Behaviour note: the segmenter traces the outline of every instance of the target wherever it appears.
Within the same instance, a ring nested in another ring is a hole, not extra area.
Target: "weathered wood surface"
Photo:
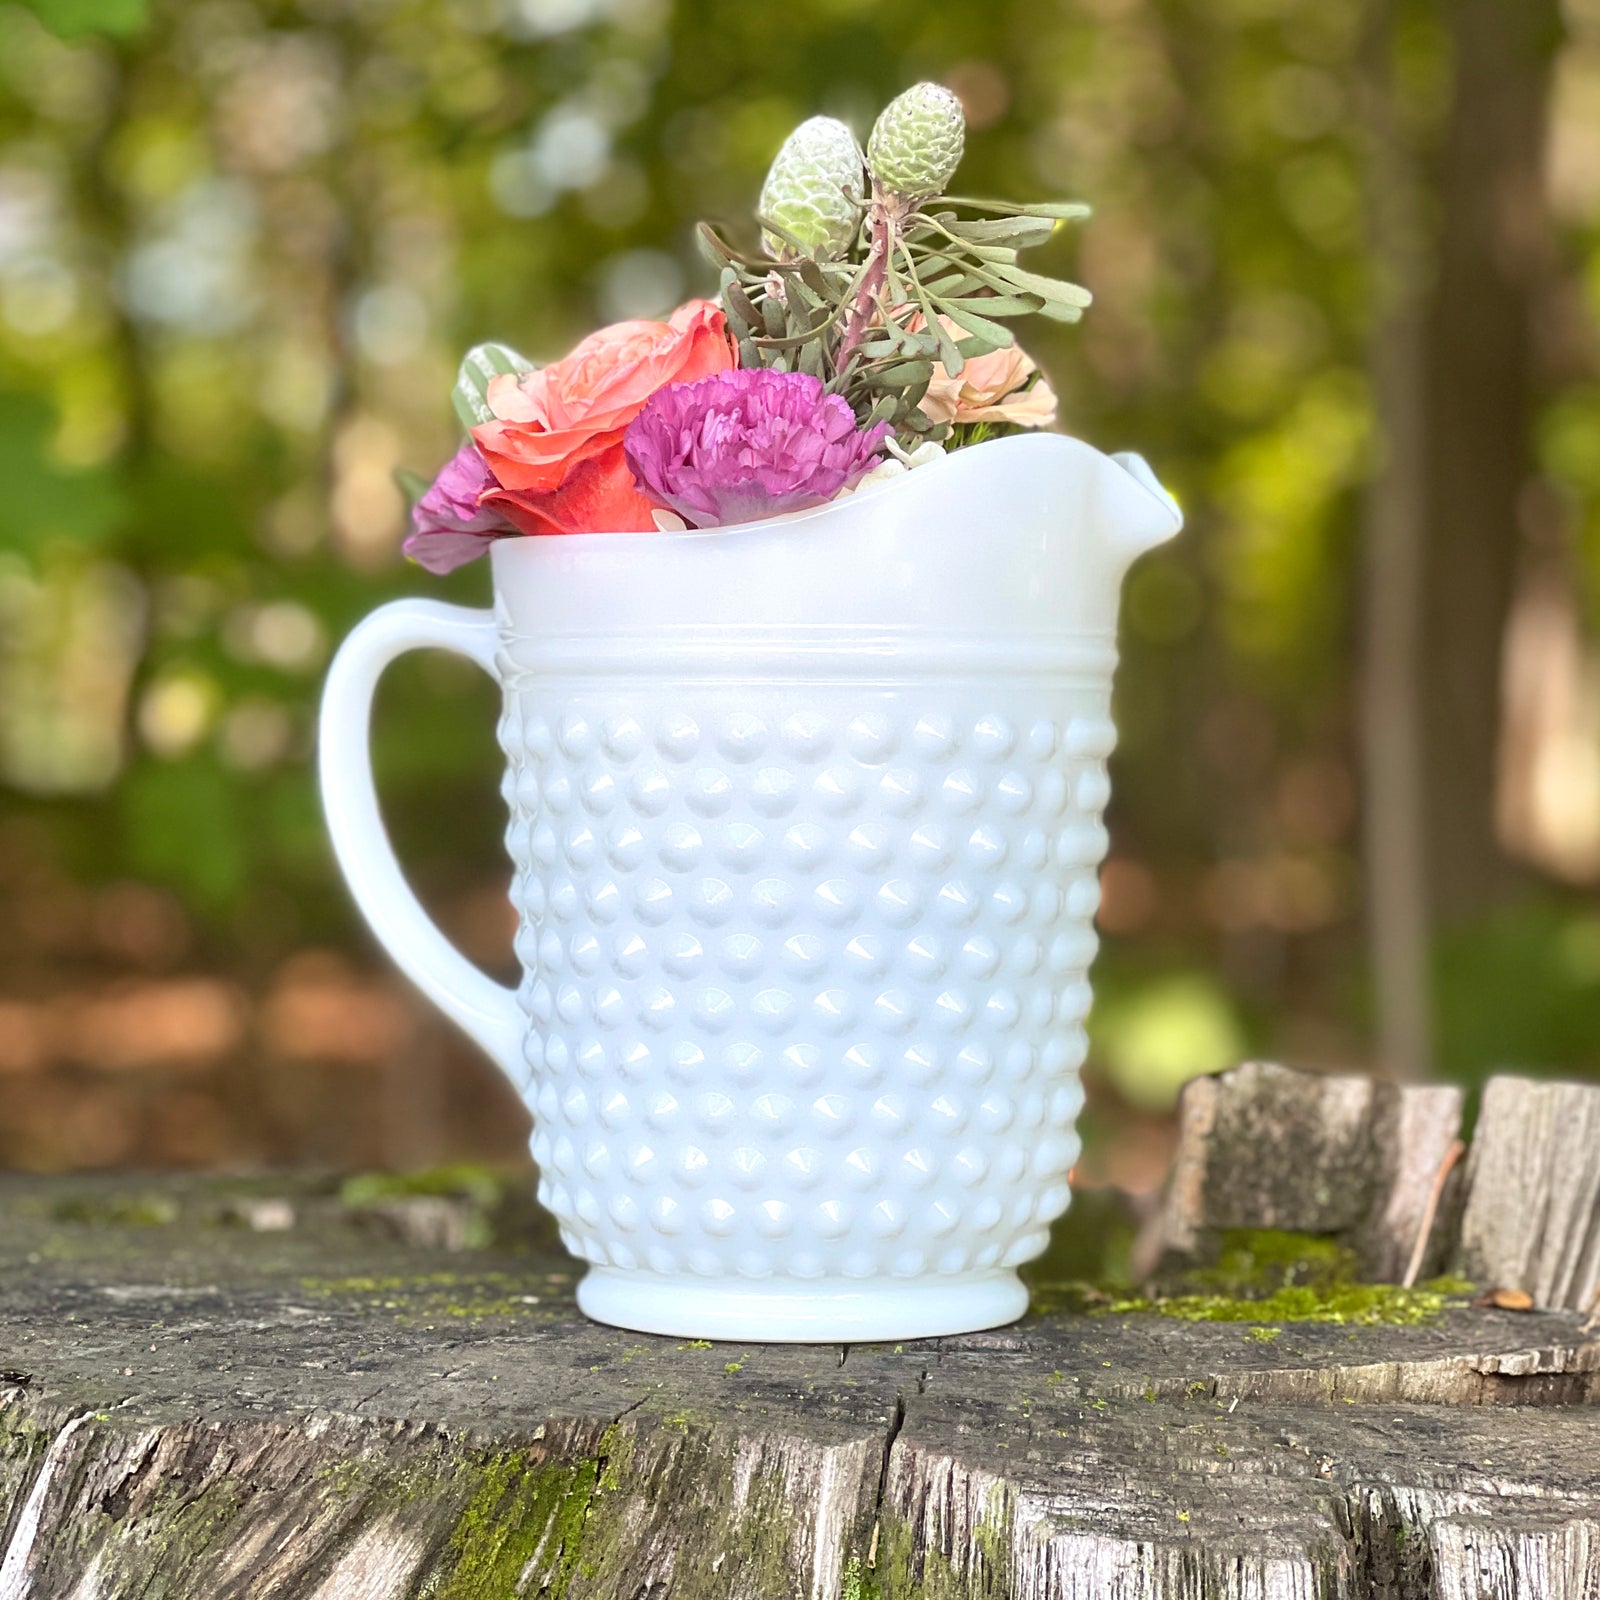
[[[1600,1289],[1600,1086],[1538,1082],[1502,1077],[1488,1083],[1466,1174],[1467,1193],[1460,1228],[1459,1257],[1464,1271],[1483,1280],[1522,1287],[1542,1306],[1590,1307]]]
[[[1356,1248],[1368,1278],[1398,1282],[1409,1263],[1436,1175],[1462,1128],[1463,1094],[1453,1086],[1396,1086],[1358,1076],[1311,1076],[1268,1063],[1250,1063],[1223,1075],[1191,1081],[1180,1102],[1180,1138],[1160,1226],[1159,1252],[1187,1258],[1205,1252],[1209,1238],[1239,1228],[1276,1228],[1335,1236]],[[1423,1253],[1422,1276],[1441,1271],[1450,1255],[1447,1227],[1436,1227]],[[1444,1221],[1453,1208],[1446,1199]]]
[[[1600,1290],[1600,1085],[1496,1077],[1487,1082],[1467,1159],[1457,1163],[1452,1149],[1462,1129],[1463,1095],[1454,1087],[1401,1087],[1352,1076],[1311,1076],[1268,1063],[1253,1063],[1187,1085],[1180,1104],[1180,1139],[1164,1203],[1143,1245],[1148,1264],[1205,1257],[1224,1233],[1241,1228],[1280,1228],[1335,1237],[1356,1251],[1367,1278],[1399,1282],[1414,1256],[1422,1278],[1449,1268],[1487,1285],[1526,1291],[1544,1309],[1594,1309]]]
[[[1227,1597],[1591,1600],[1600,1595],[1600,1337],[1577,1311],[1518,1314],[1457,1304],[1426,1325],[1246,1324],[1059,1312],[1048,1260],[1036,1280],[1039,1309],[1012,1329],[894,1347],[707,1347],[598,1328],[573,1310],[573,1265],[537,1236],[513,1250],[445,1251],[406,1237],[462,1242],[447,1201],[397,1202],[359,1213],[313,1185],[9,1180],[0,1198],[0,1600],[223,1600],[270,1595],[288,1600],[472,1600],[486,1596],[863,1600],[868,1596],[1193,1600]],[[1058,1228],[1099,1225],[1088,1206]],[[1229,1226],[1258,1225],[1246,1207]]]

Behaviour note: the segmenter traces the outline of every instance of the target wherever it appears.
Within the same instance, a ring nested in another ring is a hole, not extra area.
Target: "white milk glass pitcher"
[[[321,781],[334,848],[359,906],[401,969],[506,1070],[532,1110],[540,1200],[557,1217],[566,1247],[590,1264],[577,1299],[591,1317],[642,1331],[729,1340],[862,1341],[937,1335],[1005,1324],[1027,1305],[1016,1267],[1039,1253],[1069,1200],[1101,858],[1118,590],[1130,560],[1179,531],[1181,515],[1138,456],[1110,457],[1064,436],[1029,434],[983,443],[806,514],[716,530],[504,538],[493,545],[493,614],[417,599],[386,604],[353,630],[330,669],[321,722]],[[423,645],[465,653],[500,683],[520,986],[495,984],[445,941],[409,890],[384,833],[367,756],[370,698],[385,663]]]

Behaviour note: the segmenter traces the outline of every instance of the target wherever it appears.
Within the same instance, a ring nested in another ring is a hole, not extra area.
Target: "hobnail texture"
[[[1016,1267],[1039,1253],[1070,1198],[1106,800],[1117,587],[1129,559],[1178,530],[1178,512],[1136,457],[1107,458],[1071,439],[1037,436],[987,443],[810,513],[714,532],[514,539],[494,545],[494,615],[418,601],[394,602],[365,621],[339,651],[325,697],[321,769],[332,839],[361,906],[406,972],[508,1070],[532,1110],[540,1192],[570,1250],[592,1264],[577,1293],[585,1312],[628,1327],[692,1337],[839,1340],[910,1338],[994,1326],[1026,1307]],[[514,996],[471,967],[427,921],[386,846],[364,753],[369,696],[386,661],[425,643],[468,653],[504,687],[505,797],[523,979]]]
[[[544,680],[508,690],[503,740],[527,1033],[526,1062],[542,1203],[558,1217],[568,1249],[600,1267],[720,1280],[952,1277],[1017,1266],[1043,1250],[1049,1223],[1068,1207],[1087,1010],[1112,729],[1103,688],[1043,691],[998,681],[907,692],[856,688],[605,690]]]

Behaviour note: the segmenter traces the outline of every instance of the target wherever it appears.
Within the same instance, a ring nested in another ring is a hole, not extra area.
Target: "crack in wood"
[[[339,1210],[293,1192],[297,1228],[259,1238],[235,1229],[59,1225],[55,1208],[111,1187],[110,1180],[11,1180],[0,1194],[0,1600],[405,1600],[518,1593],[564,1600],[865,1600],[1041,1600],[1121,1594],[1157,1600],[1597,1600],[1600,1584],[1600,1340],[1585,1322],[1594,1239],[1589,1170],[1570,1177],[1557,1156],[1591,1112],[1563,1091],[1496,1091],[1518,1137],[1485,1144],[1442,1185],[1428,1258],[1455,1249],[1466,1205],[1485,1259],[1521,1260],[1530,1281],[1572,1309],[1523,1313],[1458,1306],[1416,1326],[1189,1324],[1162,1317],[1037,1314],[1006,1330],[901,1345],[701,1347],[587,1324],[572,1306],[569,1262],[536,1241],[511,1254],[445,1254],[354,1228]],[[1385,1129],[1368,1091],[1256,1068],[1209,1091],[1224,1134],[1240,1092],[1296,1185],[1271,1216],[1327,1229],[1365,1259],[1360,1230],[1376,1227],[1404,1268],[1451,1123],[1444,1101],[1404,1102],[1404,1129]],[[1222,1226],[1263,1226],[1239,1184],[1208,1188],[1215,1152],[1188,1168],[1195,1240]],[[202,1180],[171,1187],[185,1219],[219,1207]],[[1301,1181],[1321,1139],[1332,1153],[1326,1199]],[[1328,1134],[1295,1097],[1339,1111]],[[1529,1213],[1488,1222],[1505,1202]]]

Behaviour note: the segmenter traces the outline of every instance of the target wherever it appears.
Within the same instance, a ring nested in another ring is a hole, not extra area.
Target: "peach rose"
[[[473,439],[500,486],[484,494],[483,505],[497,507],[520,531],[530,534],[654,530],[651,505],[638,490],[623,454],[622,433],[657,389],[735,367],[738,361],[719,307],[698,299],[678,308],[667,322],[633,320],[606,327],[583,339],[568,356],[539,370],[491,379],[485,398],[495,420],[472,429]]]
[[[939,364],[919,408],[936,423],[965,424],[983,422],[1009,423],[1024,427],[1044,427],[1055,421],[1057,397],[1043,376],[1029,389],[1022,389],[1039,369],[1019,347],[1014,346],[966,360],[959,377],[953,377]],[[965,337],[961,329],[947,319],[940,319],[953,338]]]

